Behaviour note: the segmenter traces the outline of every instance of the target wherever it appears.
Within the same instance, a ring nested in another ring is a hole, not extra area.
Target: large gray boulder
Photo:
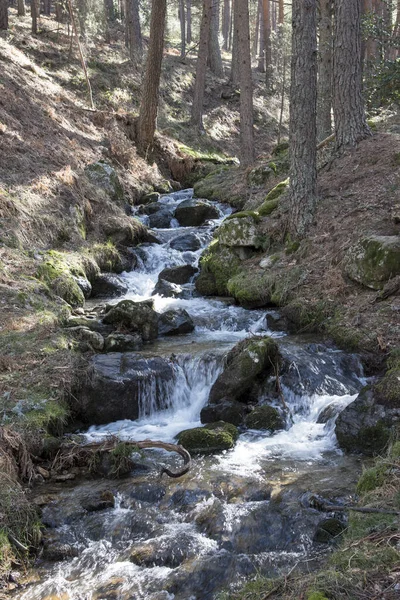
[[[105,352],[127,352],[138,351],[143,348],[143,341],[140,335],[136,333],[132,335],[130,334],[113,333],[106,337],[104,347]]]
[[[114,421],[126,419],[135,419],[149,413],[156,407],[165,408],[168,403],[168,393],[175,376],[173,365],[169,360],[160,357],[144,358],[136,353],[112,353],[101,355],[95,355],[91,362],[90,374],[78,393],[79,398],[78,417],[82,422],[89,424],[106,424]]]
[[[170,247],[173,249],[184,252],[187,251],[195,251],[201,248],[202,244],[200,238],[194,233],[185,233],[180,235],[173,239],[170,243]]]
[[[188,283],[193,276],[198,272],[198,269],[189,264],[166,268],[162,270],[159,275],[159,279],[160,279],[176,284],[183,284]]]
[[[212,204],[206,200],[200,199],[189,199],[180,203],[177,207],[174,215],[181,226],[200,226],[210,219],[215,219],[219,217],[218,209]]]
[[[128,289],[128,285],[125,283],[123,279],[114,274],[110,273],[102,273],[96,277],[92,284],[92,297],[101,298],[108,298],[121,296],[127,293]]]
[[[123,300],[111,308],[103,318],[103,323],[126,328],[131,332],[135,332],[139,333],[144,341],[149,341],[158,338],[158,313],[153,309],[153,305],[151,301],[135,302],[131,300]]]
[[[218,230],[218,239],[222,245],[234,247],[254,247],[256,248],[260,246],[260,233],[257,227],[257,223],[254,217],[249,216],[238,218],[232,218],[225,220]]]
[[[89,165],[85,169],[85,174],[93,185],[100,188],[112,199],[118,201],[122,201],[124,198],[124,192],[116,170],[109,164],[103,161],[99,161]]]
[[[171,221],[173,217],[172,211],[169,208],[165,207],[152,214],[149,215],[149,227],[157,229],[169,229],[171,226]]]
[[[159,318],[159,335],[167,336],[191,333],[195,328],[193,321],[185,309],[175,309],[173,310],[169,310],[161,314]]]
[[[400,236],[384,236],[372,235],[360,239],[357,243],[348,250],[345,259],[345,274],[351,279],[367,287],[378,290],[382,288],[387,281],[400,274]]]

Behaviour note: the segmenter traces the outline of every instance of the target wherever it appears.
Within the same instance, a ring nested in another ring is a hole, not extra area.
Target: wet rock
[[[145,502],[151,504],[156,504],[160,502],[164,497],[166,493],[166,487],[162,485],[153,483],[138,483],[140,484],[129,485],[129,489],[125,490],[130,500],[134,500],[138,502]]]
[[[277,408],[266,405],[260,405],[262,406],[257,406],[249,413],[245,419],[245,426],[251,429],[274,431],[284,428],[285,422]]]
[[[238,426],[242,424],[246,413],[246,407],[243,403],[235,401],[226,401],[224,402],[218,402],[218,404],[207,404],[201,411],[200,418],[202,423],[212,423],[222,421]]]
[[[92,290],[92,286],[88,279],[85,277],[79,276],[81,277],[74,277],[75,280],[77,284],[83,293],[83,294],[86,300],[87,299],[91,296]]]
[[[96,277],[92,285],[92,296],[98,298],[105,298],[116,297],[124,295],[128,291],[128,287],[124,281],[119,277],[110,273],[103,273]]]
[[[239,433],[235,426],[230,423],[225,423],[221,421],[205,425],[206,426],[183,431],[177,435],[178,443],[186,448],[189,452],[197,454],[203,454],[221,451],[232,448],[237,440]]]
[[[225,296],[230,295],[227,288],[229,280],[237,274],[241,268],[241,261],[234,248],[223,246],[216,241],[213,241],[203,254],[200,261],[201,272],[195,283],[198,292],[206,296]]]
[[[355,281],[367,287],[374,289],[381,289],[388,280],[400,274],[400,236],[381,236],[373,235],[360,239],[357,244],[349,249],[345,259],[345,271],[346,275]]]
[[[340,447],[349,452],[356,452],[368,455],[373,455],[382,452],[389,442],[392,433],[398,424],[400,424],[400,406],[397,408],[389,408],[377,402],[373,389],[368,386],[361,390],[359,396],[340,413],[337,419],[335,429],[336,434]]]
[[[117,173],[115,169],[107,162],[99,161],[89,165],[85,169],[85,174],[93,185],[100,188],[112,199],[116,201],[123,201],[124,195],[123,189]]]
[[[89,329],[92,331],[103,332],[109,328],[104,326],[102,322],[98,319],[94,317],[82,316],[72,316],[66,321],[65,327],[70,328],[74,328],[81,327]]]
[[[148,341],[157,338],[158,334],[158,315],[152,307],[152,303],[148,301],[140,302],[135,302],[131,300],[123,300],[111,308],[107,313],[103,319],[103,323],[125,327],[134,332],[139,333],[144,341]]]
[[[160,193],[156,191],[155,191],[144,195],[140,200],[141,204],[145,205],[158,202],[160,198]]]
[[[318,416],[317,421],[318,424],[325,424],[329,421],[337,416],[341,411],[343,409],[343,405],[339,402],[333,402],[325,407],[322,411]]]
[[[187,233],[176,236],[170,243],[170,247],[173,249],[184,252],[187,251],[195,251],[201,248],[202,244],[200,239],[198,235],[194,233]]]
[[[206,200],[196,199],[188,199],[180,203],[177,207],[174,215],[181,226],[200,226],[210,219],[215,219],[219,217],[219,213],[216,207]]]
[[[238,247],[251,247],[258,248],[260,245],[260,234],[258,230],[256,220],[251,215],[243,218],[232,218],[225,220],[218,230],[218,236],[220,243],[227,246]]]
[[[42,555],[41,556],[42,559],[51,562],[56,562],[65,560],[79,555],[79,549],[69,544],[58,542],[52,542],[47,544],[45,543]]]
[[[158,323],[158,329],[159,335],[167,336],[191,333],[195,327],[193,321],[185,309],[175,309],[173,310],[168,310],[160,315]]]
[[[327,519],[322,520],[318,525],[317,529],[314,536],[314,541],[320,543],[328,543],[337,542],[339,537],[343,532],[345,530],[345,526],[343,522],[336,518],[332,517]]]
[[[198,550],[192,536],[179,533],[172,536],[161,536],[153,540],[150,540],[134,547],[130,554],[130,561],[138,565],[147,567],[162,566],[172,568],[176,568],[184,561],[195,556]]]
[[[191,295],[189,291],[184,289],[179,285],[166,281],[162,279],[159,279],[153,291],[152,290],[152,295],[159,295],[163,297],[170,298],[189,298]]]
[[[114,333],[110,335],[105,339],[104,348],[105,352],[127,352],[138,351],[143,348],[143,340],[139,334],[124,334]]]
[[[86,327],[79,326],[69,328],[69,332],[75,339],[79,340],[79,346],[81,351],[102,351],[104,347],[104,338],[99,332],[93,331]]]
[[[204,500],[206,500],[212,496],[211,492],[207,490],[197,489],[179,489],[171,496],[170,500],[170,504],[176,507],[183,508],[191,508]]]
[[[113,508],[115,501],[113,493],[110,491],[104,491],[97,494],[91,495],[81,500],[81,504],[84,509],[88,512],[95,512]]]
[[[152,202],[147,204],[146,205],[141,207],[139,211],[141,214],[145,214],[149,216],[153,214],[155,214],[160,211],[168,209],[171,214],[172,214],[171,210],[166,207],[166,205],[157,201],[156,202]]]
[[[214,384],[210,392],[209,401],[210,404],[216,404],[221,401],[246,400],[245,394],[251,387],[258,376],[262,376],[264,378],[273,373],[273,367],[277,362],[279,355],[278,346],[272,338],[266,337],[264,338],[251,338],[243,340],[232,349],[228,354],[226,358],[226,367]]]
[[[159,276],[159,280],[163,280],[167,281],[171,283],[180,284],[184,284],[189,282],[194,275],[198,272],[197,268],[191,265],[187,264],[164,269],[160,272]]]
[[[162,229],[167,229],[171,227],[171,221],[173,217],[173,214],[171,210],[165,207],[164,207],[159,210],[153,214],[149,214],[149,225],[151,228]]]
[[[164,408],[168,405],[170,389],[175,376],[175,372],[172,363],[160,357],[146,359],[135,353],[110,353],[94,356],[91,362],[91,376],[81,387],[79,391],[79,405],[75,407],[79,417],[84,423],[95,424],[104,424],[124,419],[138,419],[141,406],[150,408],[151,403],[155,407]]]

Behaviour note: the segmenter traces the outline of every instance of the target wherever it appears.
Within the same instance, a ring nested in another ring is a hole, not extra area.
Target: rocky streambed
[[[365,381],[358,358],[306,336],[291,337],[283,331],[274,331],[278,315],[264,309],[246,310],[225,299],[204,298],[194,290],[200,256],[230,208],[214,203],[192,200],[192,189],[165,196],[138,209],[139,217],[153,228],[155,239],[132,250],[137,268],[116,278],[105,278],[104,305],[89,300],[87,313],[73,317],[68,325],[80,343],[98,351],[91,359],[91,375],[76,392],[75,418],[88,441],[105,439],[112,434],[127,440],[151,439],[172,442],[178,439],[194,453],[192,470],[178,481],[159,477],[160,466],[177,466],[177,459],[162,451],[133,454],[134,468],[124,479],[97,478],[48,484],[37,488],[35,502],[41,506],[46,527],[44,548],[30,582],[15,597],[26,599],[62,598],[66,600],[134,599],[212,600],[225,587],[257,572],[271,575],[288,572],[294,565],[309,565],[324,555],[345,525],[343,513],[329,511],[327,505],[348,502],[360,468],[359,459],[343,455],[336,444],[335,427],[336,416],[356,398]],[[246,257],[250,250],[236,247],[238,261]]]

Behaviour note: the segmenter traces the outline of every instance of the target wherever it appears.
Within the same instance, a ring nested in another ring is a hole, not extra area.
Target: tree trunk
[[[186,3],[187,23],[187,42],[188,44],[192,43],[192,26],[191,5],[191,0],[187,0]]]
[[[32,33],[37,35],[38,31],[39,8],[39,1],[37,0],[31,0],[31,7],[32,27]]]
[[[185,4],[185,0],[179,0],[179,15],[181,35],[181,50],[180,55],[182,59],[185,58],[186,52],[186,25]]]
[[[254,34],[253,40],[252,53],[252,59],[256,59],[258,55],[259,42],[260,20],[260,12],[259,8],[260,4],[260,0],[258,0],[256,15]]]
[[[25,16],[26,14],[25,0],[18,0],[18,16]]]
[[[263,8],[263,0],[258,0],[259,16],[260,14],[259,20],[259,24],[260,28],[259,37],[260,41],[259,48],[259,52],[258,65],[257,70],[262,73],[265,73],[265,55],[264,32]]]
[[[354,146],[363,139],[372,134],[366,122],[363,98],[362,99],[361,58],[361,0],[334,0],[335,16],[333,58],[333,106],[334,114],[336,147],[338,151],[347,146]]]
[[[265,62],[266,83],[266,87],[267,93],[272,93],[273,88],[272,73],[272,63],[271,40],[271,21],[270,0],[263,0],[263,11],[264,33]]]
[[[103,0],[104,2],[104,9],[105,31],[105,40],[108,45],[111,41],[110,27],[110,23],[114,20],[114,7],[113,0]]]
[[[166,15],[166,0],[153,0],[150,25],[150,35],[147,59],[138,121],[137,138],[139,152],[143,155],[147,155],[152,148],[156,126],[162,60],[163,56],[164,39],[164,35]]]
[[[242,167],[246,168],[254,163],[255,159],[254,138],[254,134],[253,125],[254,121],[253,110],[253,87],[251,65],[249,18],[249,11],[248,0],[235,0],[235,27],[238,44],[239,66],[240,92],[240,163]]]
[[[222,31],[224,43],[223,44],[223,49],[227,51],[229,50],[229,34],[231,18],[230,0],[224,0],[223,11],[223,16]]]
[[[233,0],[232,9],[232,30],[231,34],[232,42],[232,54],[231,67],[230,82],[235,86],[239,85],[240,78],[239,71],[239,57],[238,42],[236,24],[235,26],[236,21],[235,20],[236,4],[235,0]]]
[[[0,0],[0,30],[7,30],[8,28],[8,0]]]
[[[213,0],[203,0],[203,10],[200,31],[200,35],[198,55],[196,67],[196,71],[192,109],[191,116],[191,123],[200,130],[203,129],[203,125],[202,121],[205,85],[206,69],[208,52],[210,25],[211,27],[211,16]]]
[[[56,0],[55,3],[56,21],[59,23],[63,23],[64,21],[64,11],[63,0]]]
[[[207,62],[210,69],[216,76],[222,78],[224,74],[219,41],[219,10],[220,4],[219,0],[213,0],[212,4],[211,19],[211,23],[209,33],[208,57]]]
[[[139,4],[138,0],[126,0],[126,17],[125,21],[126,35],[126,42],[129,49],[130,58],[136,66],[141,63],[143,56],[143,46],[140,22],[139,8]]]
[[[43,12],[46,16],[50,16],[51,14],[51,0],[44,0],[43,5]]]
[[[289,227],[294,236],[303,236],[312,221],[316,204],[316,112],[317,90],[317,53],[316,24],[316,0],[293,0],[292,13],[292,52],[291,75],[290,110],[290,198]]]
[[[317,125],[317,138],[318,142],[323,140],[331,134],[332,81],[332,0],[320,0],[319,4],[320,8],[319,19],[319,42],[318,65]]]

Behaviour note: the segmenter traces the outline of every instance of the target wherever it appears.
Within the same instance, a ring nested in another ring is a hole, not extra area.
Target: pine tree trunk
[[[273,88],[272,73],[272,62],[271,39],[271,21],[270,0],[263,0],[263,11],[264,33],[265,62],[266,83],[266,87],[267,93],[272,93]]]
[[[162,60],[163,56],[165,23],[166,17],[166,0],[153,0],[150,25],[150,34],[149,45],[143,84],[137,131],[137,143],[139,152],[145,156],[151,153],[156,126]]]
[[[303,236],[312,221],[316,204],[316,112],[317,90],[317,58],[316,19],[316,0],[293,0],[292,13],[292,53],[291,76],[290,107],[290,198],[289,228],[294,236]]]
[[[264,32],[263,8],[263,0],[258,0],[259,18],[259,25],[260,29],[259,36],[260,41],[259,48],[259,52],[258,65],[257,70],[262,73],[265,73],[265,55]]]
[[[0,0],[0,30],[7,30],[8,28],[8,0]]]
[[[278,20],[278,24],[281,25],[285,24],[284,23],[284,0],[279,0]]]
[[[113,0],[104,0],[104,7],[105,29],[105,39],[106,43],[110,43],[111,39],[110,28],[110,24],[114,19],[114,9]]]
[[[209,33],[209,37],[208,56],[207,63],[211,71],[218,77],[222,78],[224,74],[221,53],[219,43],[219,10],[220,4],[219,0],[213,0],[211,15],[211,23]]]
[[[363,139],[372,134],[366,122],[362,90],[361,65],[361,0],[334,0],[335,16],[333,58],[333,108],[334,114],[336,147],[339,151],[348,146],[354,146]]]
[[[231,18],[230,0],[224,0],[223,11],[223,15],[222,32],[224,41],[223,45],[223,49],[227,51],[229,50],[229,34]]]
[[[187,22],[187,43],[190,44],[192,43],[192,21],[191,4],[191,0],[187,0],[186,4]]]
[[[18,0],[18,16],[25,16],[26,14],[25,0]]]
[[[50,16],[51,14],[51,0],[44,0],[43,5],[43,12],[46,16]]]
[[[185,4],[185,0],[179,0],[179,15],[181,35],[181,50],[180,55],[182,59],[185,58],[186,52],[186,25]]]
[[[37,35],[38,31],[39,8],[39,0],[31,0],[31,8],[32,28],[32,33]]]
[[[332,0],[320,0],[319,27],[318,78],[317,111],[317,141],[319,142],[323,140],[331,134],[332,124],[331,119],[332,97]]]
[[[248,0],[235,0],[235,23],[236,35],[238,43],[239,67],[240,91],[240,163],[242,167],[246,168],[254,163],[255,159],[254,137],[253,94],[253,86],[251,64],[250,42],[249,19],[249,11]]]
[[[203,118],[203,109],[205,85],[206,70],[208,53],[209,37],[211,22],[211,15],[213,0],[203,0],[203,9],[200,30],[200,34],[199,47],[196,67],[196,71],[192,109],[191,116],[191,121],[194,126],[200,130],[203,129],[202,116]]]
[[[239,71],[239,55],[237,34],[236,19],[236,15],[237,13],[236,8],[236,4],[235,0],[233,0],[232,9],[232,30],[231,34],[232,42],[232,56],[231,65],[230,82],[235,86],[239,85],[240,78]]]
[[[260,19],[260,14],[259,7],[260,1],[258,0],[256,15],[254,34],[253,38],[252,55],[252,59],[256,59],[258,55],[259,41]]]
[[[126,17],[125,21],[126,35],[126,42],[128,49],[129,47],[130,58],[136,67],[141,63],[143,56],[143,43],[140,23],[139,6],[138,0],[126,0]]]

